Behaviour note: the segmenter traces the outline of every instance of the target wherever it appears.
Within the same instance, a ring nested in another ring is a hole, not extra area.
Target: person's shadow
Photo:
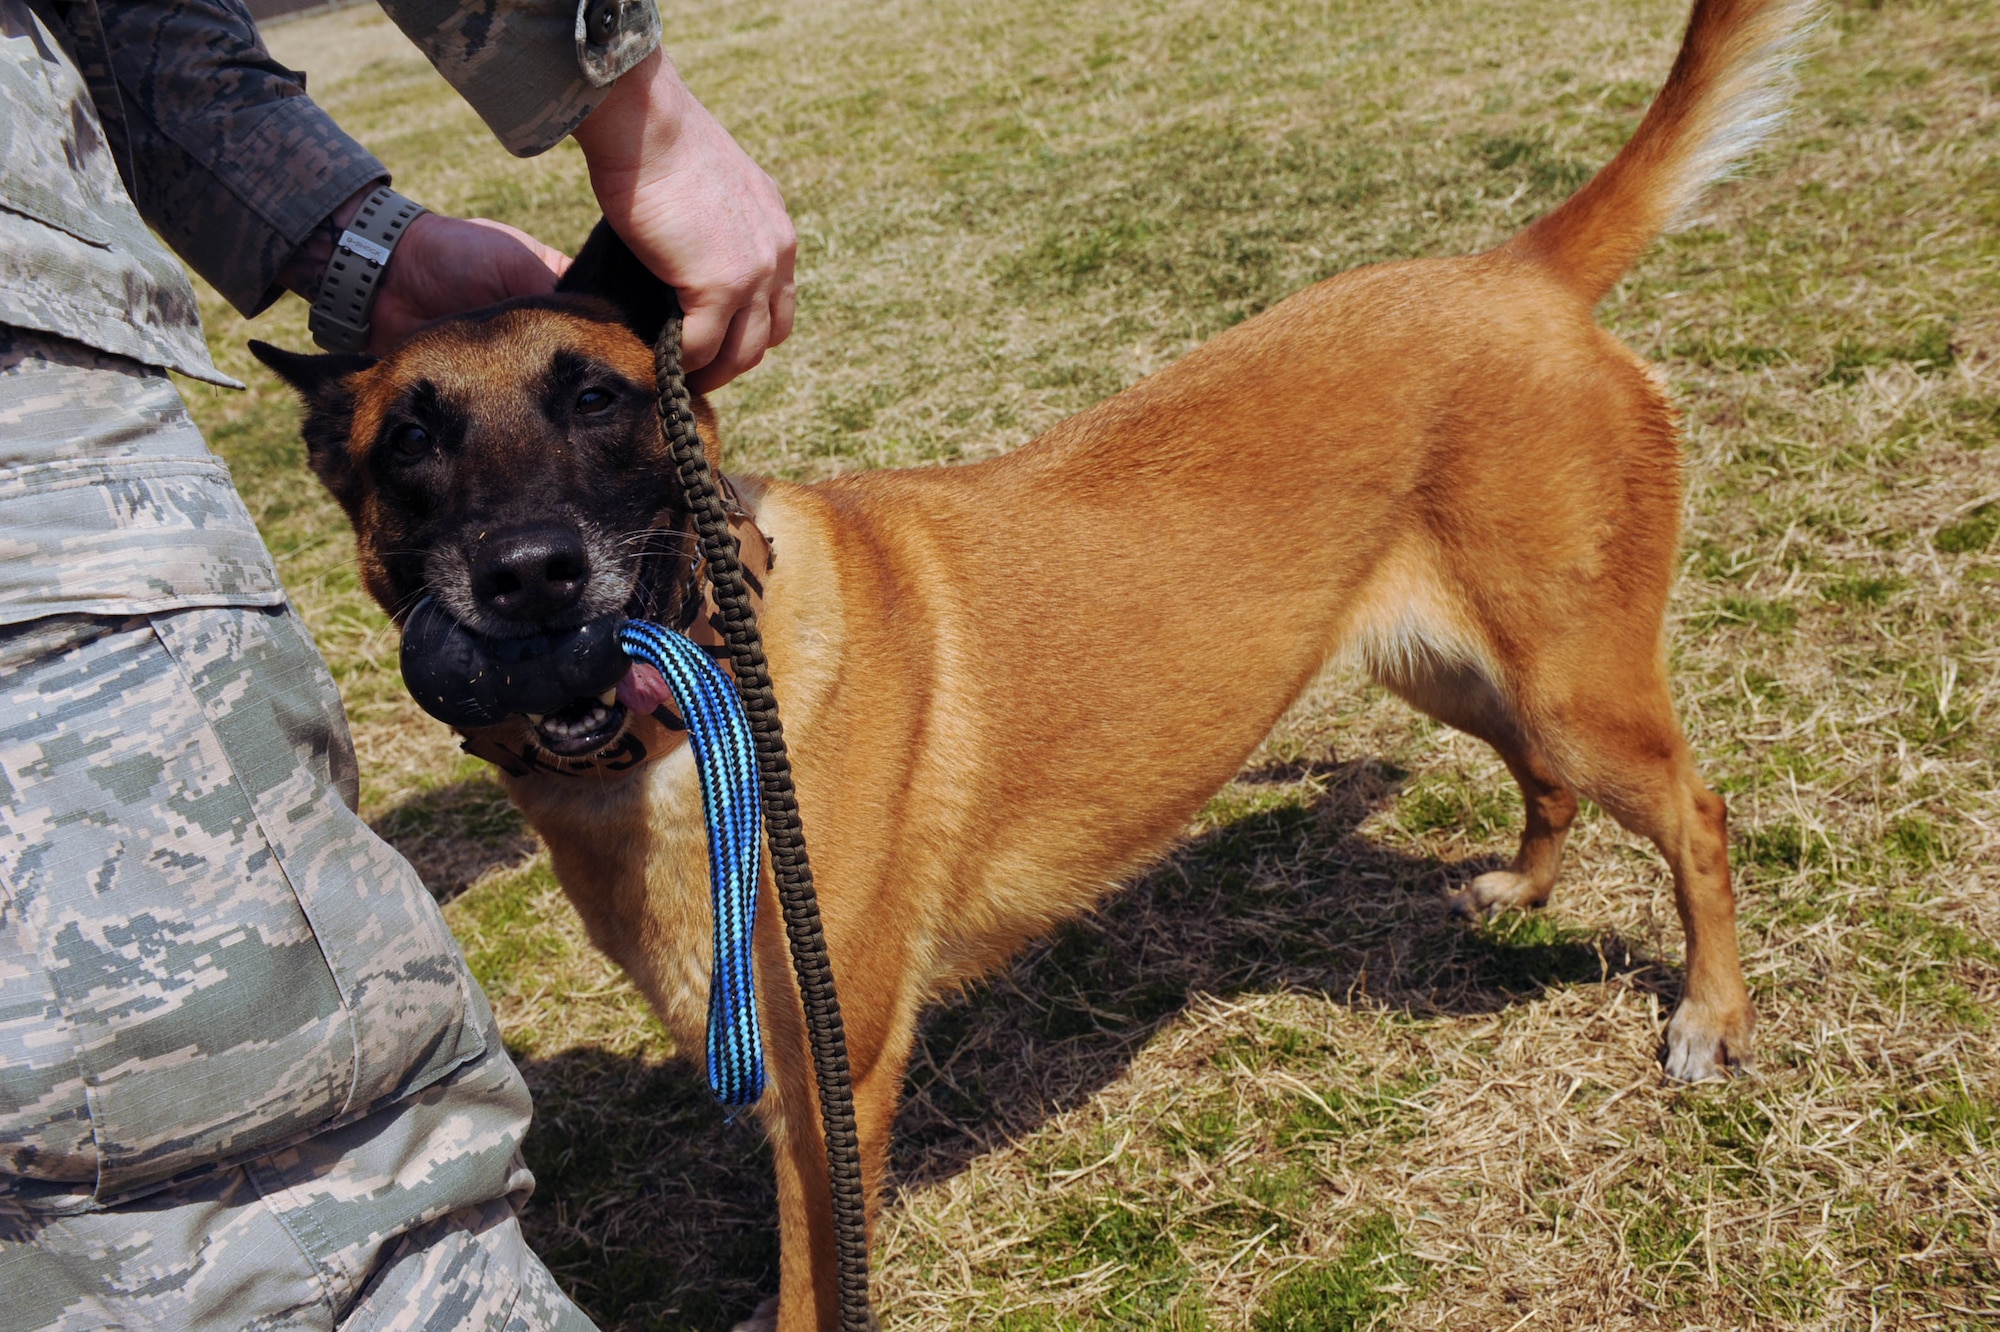
[[[1403,854],[1358,834],[1360,824],[1397,794],[1405,774],[1367,760],[1253,770],[1231,790],[1241,816],[1189,842],[1091,915],[1034,946],[990,981],[932,1010],[922,1022],[895,1139],[895,1175],[905,1189],[946,1180],[985,1153],[1084,1102],[1123,1073],[1134,1054],[1195,997],[1297,991],[1418,1015],[1489,1012],[1553,989],[1626,975],[1670,999],[1679,979],[1612,932],[1471,927],[1450,917],[1442,890],[1494,865],[1493,859],[1454,864]],[[525,1224],[562,1283],[605,1328],[725,1329],[776,1286],[775,1199],[768,1156],[751,1116],[727,1124],[691,1068],[649,1066],[595,1049],[576,1049],[522,1065],[538,1104],[527,1154],[540,1182]]]

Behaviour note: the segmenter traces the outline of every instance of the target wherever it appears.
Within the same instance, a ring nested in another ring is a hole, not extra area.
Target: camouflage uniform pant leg
[[[515,1212],[533,1184],[513,1145],[529,1116],[526,1096],[494,1034],[492,1052],[407,1102],[271,1155],[116,1208],[37,1222],[0,1208],[0,1328],[8,1332],[103,1332],[107,1329],[174,1329],[178,1332],[405,1332],[595,1332],[525,1244]]]
[[[197,607],[114,622],[79,616],[0,629],[0,893],[4,893],[0,1026],[0,1189],[39,1211],[112,1204],[219,1161],[246,1159],[422,1089],[485,1051],[486,1007],[434,902],[409,867],[360,821],[341,796],[349,745],[336,694],[301,624],[285,607]]]
[[[527,1094],[436,910],[408,867],[354,818],[339,790],[352,777],[337,698],[303,629],[285,608],[201,608],[122,619],[64,615],[0,629],[0,1329],[362,1327],[589,1328],[522,1242],[512,1212],[533,1185],[517,1153],[530,1114]]]
[[[460,1328],[504,1332],[594,1332],[594,1326],[561,1290],[526,1245],[516,1216],[505,1199],[460,1210],[405,1236],[383,1265],[379,1281],[340,1326],[340,1332],[457,1332]]]

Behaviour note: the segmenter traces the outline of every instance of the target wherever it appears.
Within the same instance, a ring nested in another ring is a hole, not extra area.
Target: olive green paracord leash
[[[757,621],[724,504],[698,434],[681,367],[682,310],[675,301],[654,346],[658,419],[700,540],[737,683],[753,735],[771,865],[806,1019],[824,1130],[838,1276],[841,1332],[869,1332],[875,1325],[870,1306],[865,1201],[846,1042],[782,730]]]

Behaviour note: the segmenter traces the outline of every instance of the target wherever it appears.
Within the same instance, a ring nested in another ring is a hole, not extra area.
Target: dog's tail
[[[1818,0],[1696,0],[1678,55],[1667,80],[1633,136],[1616,157],[1572,197],[1517,236],[1506,249],[1547,266],[1566,285],[1595,305],[1653,241],[1693,207],[1706,185],[1721,177],[1780,121],[1789,91],[1789,73],[1802,32],[1808,27]]]

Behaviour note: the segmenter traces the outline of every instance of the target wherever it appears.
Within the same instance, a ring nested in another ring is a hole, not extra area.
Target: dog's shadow
[[[1030,949],[998,977],[926,1016],[920,1032],[896,1139],[896,1178],[906,1188],[948,1179],[974,1159],[1092,1097],[1124,1072],[1132,1056],[1195,997],[1298,991],[1417,1016],[1490,1012],[1553,989],[1626,975],[1667,995],[1678,980],[1614,931],[1573,931],[1548,918],[1517,916],[1480,929],[1450,915],[1448,890],[1504,862],[1495,856],[1451,863],[1398,852],[1358,832],[1370,815],[1392,802],[1408,776],[1387,764],[1364,761],[1275,765],[1242,774],[1232,792],[1238,815],[1188,844],[1098,911]]]
[[[1612,932],[1571,931],[1552,922],[1523,928],[1475,928],[1450,917],[1444,892],[1497,861],[1447,862],[1401,853],[1359,833],[1360,825],[1400,791],[1406,774],[1377,762],[1272,766],[1245,774],[1230,791],[1219,825],[981,986],[931,1011],[921,1024],[895,1143],[895,1176],[904,1189],[944,1181],[989,1150],[1084,1102],[1124,1073],[1135,1053],[1196,997],[1299,991],[1420,1016],[1494,1011],[1547,991],[1622,975],[1671,999],[1679,978]],[[584,1048],[522,1064],[538,1106],[527,1152],[540,1184],[526,1227],[564,1284],[605,1328],[726,1328],[776,1286],[775,1198],[768,1155],[749,1115],[727,1124],[692,1072]]]

